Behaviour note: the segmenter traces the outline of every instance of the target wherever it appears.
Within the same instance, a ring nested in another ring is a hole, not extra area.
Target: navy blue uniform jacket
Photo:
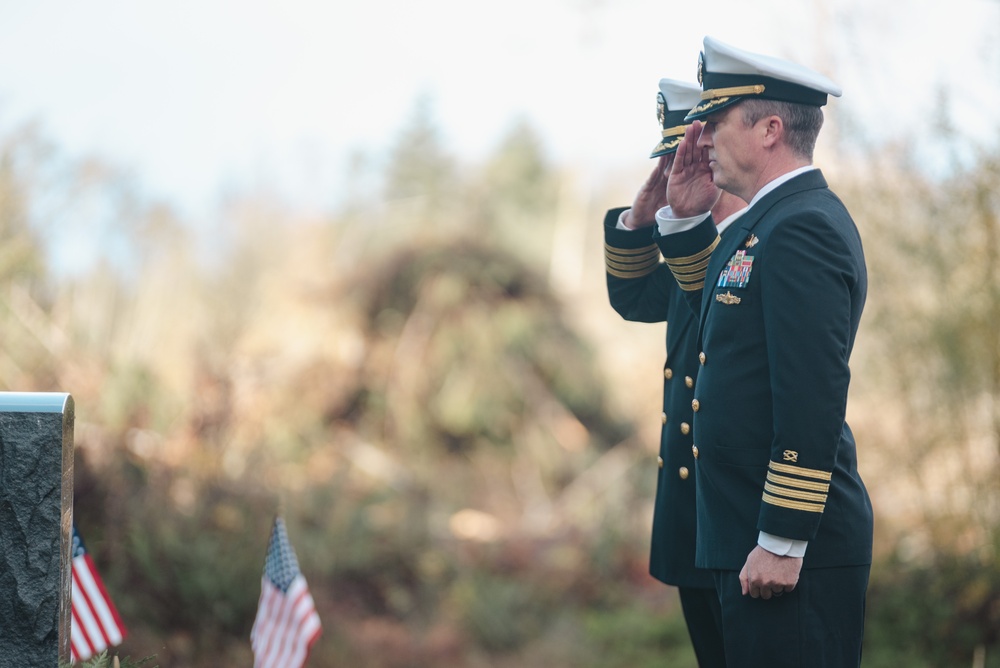
[[[663,367],[663,412],[660,418],[662,426],[657,465],[657,482],[653,519],[649,570],[652,576],[667,584],[686,587],[714,587],[710,572],[695,567],[696,512],[695,507],[695,459],[693,453],[693,412],[694,384],[699,368],[696,343],[697,323],[694,313],[666,264],[660,261],[660,253],[651,231],[617,229],[616,225],[624,207],[608,211],[604,223],[607,288],[611,305],[625,320],[649,323],[666,322],[666,356]]]
[[[817,169],[791,179],[757,201],[719,240],[711,217],[694,229],[657,238],[661,251],[700,317],[697,339],[701,367],[694,393],[694,439],[697,446],[697,567],[740,570],[762,531],[782,537],[809,541],[803,567],[862,565],[871,562],[873,518],[869,497],[858,471],[855,440],[845,419],[850,372],[849,361],[867,293],[867,274],[861,240],[851,216]]]

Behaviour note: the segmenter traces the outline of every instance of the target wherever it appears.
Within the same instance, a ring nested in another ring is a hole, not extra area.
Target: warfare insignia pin
[[[752,232],[748,237],[745,242],[745,246],[747,249],[751,248],[757,244],[759,240]]]
[[[742,288],[746,286],[749,280],[753,262],[753,256],[747,256],[745,250],[738,250],[731,259],[729,263],[721,272],[718,280],[717,287],[733,287]]]
[[[728,291],[723,294],[716,294],[716,301],[728,305],[733,305],[741,303],[741,298],[732,294],[732,293]]]

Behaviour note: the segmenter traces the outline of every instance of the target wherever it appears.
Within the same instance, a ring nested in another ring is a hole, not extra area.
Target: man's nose
[[[711,146],[711,136],[707,129],[707,125],[702,124],[698,137],[697,141],[696,146],[700,148]]]

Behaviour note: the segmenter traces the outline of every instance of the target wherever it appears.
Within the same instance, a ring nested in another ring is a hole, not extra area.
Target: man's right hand
[[[637,194],[631,209],[625,213],[623,224],[632,229],[650,226],[654,224],[656,211],[667,205],[666,195],[668,178],[672,167],[673,155],[668,154],[660,157],[655,168]]]
[[[698,140],[704,124],[699,121],[695,121],[686,129],[684,138],[678,147],[667,187],[667,194],[674,218],[686,218],[708,213],[718,200],[722,191],[715,185],[709,163],[707,148],[697,147]]]

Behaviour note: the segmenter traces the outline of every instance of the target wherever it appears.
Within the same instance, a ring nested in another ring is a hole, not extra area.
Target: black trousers
[[[865,601],[870,565],[846,567],[803,569],[794,591],[766,600],[742,595],[738,571],[714,571],[722,612],[722,625],[728,668],[856,668],[860,666],[864,623]]]
[[[700,668],[727,668],[722,631],[722,617],[720,601],[717,591],[713,588],[678,587],[683,614]]]

